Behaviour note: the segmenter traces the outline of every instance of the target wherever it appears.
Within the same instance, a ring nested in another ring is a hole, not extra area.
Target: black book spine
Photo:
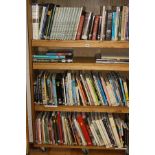
[[[63,103],[63,92],[62,87],[63,89],[62,84],[62,74],[58,73],[56,76],[56,89],[57,97],[57,101],[58,105],[62,105]]]
[[[99,19],[99,21],[97,33],[97,40],[100,40],[101,34],[101,28],[102,20],[102,16],[100,16]]]
[[[112,32],[112,10],[107,10],[107,17],[106,22],[107,20],[106,31],[106,40],[111,40]]]

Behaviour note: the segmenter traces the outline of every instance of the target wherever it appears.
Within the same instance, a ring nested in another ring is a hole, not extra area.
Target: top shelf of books
[[[87,40],[32,40],[32,46],[35,47],[55,47],[55,48],[59,47],[68,48],[73,48],[71,47],[76,48],[129,48],[129,42],[127,41],[99,41],[95,40],[97,41]]]

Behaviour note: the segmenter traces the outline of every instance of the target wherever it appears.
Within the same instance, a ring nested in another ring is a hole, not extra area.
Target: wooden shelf
[[[95,149],[110,150],[116,150],[120,151],[120,150],[124,151],[127,149],[125,148],[114,148],[116,147],[111,148],[107,148],[103,146],[83,146],[69,145],[60,145],[46,144],[34,144],[34,147],[38,147],[53,148],[67,148],[78,149],[76,148],[83,149]]]
[[[85,63],[76,62],[72,63],[33,63],[33,69],[48,70],[52,69],[53,70],[98,70],[103,71],[101,70],[110,71],[129,71],[129,65],[127,64],[105,64],[89,63]]]
[[[32,40],[32,47],[44,47],[61,48],[73,48],[71,47],[78,48],[129,48],[129,42],[127,41],[100,41],[84,40]]]
[[[56,106],[58,107],[54,106],[53,107],[49,105],[39,105],[35,104],[35,111],[62,111],[69,112],[67,111],[72,112],[102,112],[117,113],[129,113],[129,108],[127,107],[120,106],[116,107],[106,106]]]

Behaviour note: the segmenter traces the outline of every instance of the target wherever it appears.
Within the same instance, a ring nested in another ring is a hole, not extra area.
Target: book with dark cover
[[[97,38],[97,33],[98,29],[99,21],[100,16],[98,15],[96,15],[94,21],[94,25],[93,29],[92,40],[96,40]]]
[[[81,38],[85,40],[89,39],[88,38],[88,31],[90,30],[88,30],[90,22],[91,16],[92,16],[92,12],[86,12],[85,17],[84,23],[83,27],[82,36]]]
[[[92,145],[92,142],[89,135],[85,124],[81,115],[79,115],[81,114],[77,115],[77,120],[80,126],[86,141],[88,146]]]
[[[50,25],[51,24],[50,21],[53,14],[53,10],[55,6],[55,4],[50,3],[48,8],[48,12],[47,12],[45,25],[44,38],[47,39],[48,37],[48,33]]]
[[[118,30],[118,40],[121,40],[121,36],[122,22],[122,14],[123,6],[120,6],[120,12],[119,17]]]
[[[49,113],[47,111],[45,118],[44,123],[45,137],[45,144],[49,144],[50,142],[49,134],[48,127],[48,123]]]
[[[97,40],[100,40],[101,38],[101,32],[102,20],[102,16],[100,16],[99,19],[98,27],[97,34]]]
[[[63,144],[63,131],[62,127],[61,116],[59,115],[61,115],[59,111],[57,114],[57,117],[58,129],[60,140],[60,142],[58,143]]]
[[[107,15],[106,22],[107,20],[106,25],[106,40],[111,40],[112,30],[112,10],[110,6],[107,8]]]
[[[54,132],[55,142],[57,145],[59,143],[59,139],[58,132],[57,124],[56,113],[53,113],[52,117],[53,125]]]
[[[62,105],[63,103],[64,98],[63,97],[63,92],[62,87],[63,89],[62,84],[62,74],[61,73],[57,73],[56,76],[56,89],[57,97],[57,101],[58,105]]]
[[[92,37],[94,24],[95,15],[94,15],[92,16],[91,17],[90,25],[89,29],[88,40],[92,40]]]

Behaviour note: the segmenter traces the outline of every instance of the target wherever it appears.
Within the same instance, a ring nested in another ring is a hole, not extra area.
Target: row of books
[[[123,56],[106,56],[103,54],[97,54],[96,57],[96,63],[115,63],[124,64],[128,64],[129,62],[129,57]]]
[[[115,147],[118,148],[124,148],[128,146],[128,118],[126,118],[125,122],[122,118],[117,115],[102,113],[74,113],[54,112],[40,112],[37,116],[35,122],[35,142],[38,144],[49,144],[68,145],[72,145],[93,146],[104,146],[107,148]]]
[[[109,73],[93,72],[83,72],[85,71],[77,72],[70,72],[70,71],[62,73],[58,73],[43,71],[41,71],[37,76],[36,80],[34,82],[34,100],[36,104],[46,104],[58,106],[59,105],[84,105],[82,106],[90,105],[94,105],[99,106],[97,105],[114,106],[129,106],[129,82],[128,77],[119,73],[113,72]]]
[[[32,56],[33,58],[33,62],[73,62],[73,52],[71,51],[61,51],[57,52],[53,51],[47,51],[46,53],[36,54]]]
[[[47,3],[49,4],[33,4],[32,7],[32,19],[33,35],[33,39],[40,39],[63,40],[81,40],[79,39],[88,40],[128,40],[129,38],[129,11],[128,6],[103,6],[102,5],[101,10],[99,15],[95,15],[93,12],[89,11],[85,11],[84,7],[61,7],[57,5],[51,3]]]

